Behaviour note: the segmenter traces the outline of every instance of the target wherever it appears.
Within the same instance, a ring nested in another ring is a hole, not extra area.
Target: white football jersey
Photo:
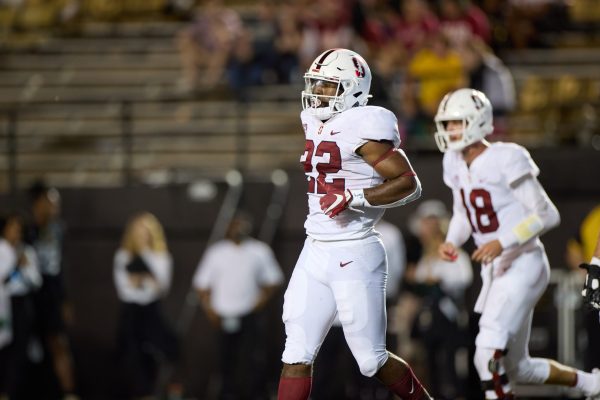
[[[521,146],[511,143],[496,142],[492,144],[468,166],[464,160],[461,153],[457,151],[450,151],[445,153],[443,161],[443,180],[454,191],[458,191],[471,226],[473,239],[478,247],[490,241],[499,239],[502,234],[513,229],[520,222],[530,214],[513,194],[510,185],[529,174],[535,177],[539,175],[539,169],[531,158],[529,152]]]
[[[383,183],[383,178],[366,162],[356,153],[357,149],[369,141],[390,141],[396,148],[401,144],[395,115],[387,109],[374,106],[354,107],[337,115],[327,121],[323,122],[305,111],[300,114],[306,138],[305,150],[300,159],[306,173],[309,211],[305,225],[307,235],[315,239],[328,241],[364,238],[374,233],[373,226],[383,215],[384,209],[363,207],[358,211],[350,209],[344,211],[333,219],[323,213],[318,200],[328,192],[335,190],[342,191],[346,189],[364,189]]]

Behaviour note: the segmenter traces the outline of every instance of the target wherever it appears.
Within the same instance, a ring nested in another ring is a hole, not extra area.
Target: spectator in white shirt
[[[6,368],[0,372],[5,393],[10,399],[21,399],[33,397],[30,383],[32,378],[28,367],[28,350],[34,339],[34,313],[33,292],[41,286],[42,280],[38,267],[38,263],[35,251],[32,247],[23,243],[23,223],[19,215],[11,215],[0,222],[0,231],[2,235],[0,239],[0,302],[3,307],[0,311],[4,323],[0,330],[3,334],[0,338],[0,348],[7,346],[2,352],[2,366]]]
[[[208,247],[197,268],[193,284],[198,292],[202,306],[210,321],[219,331],[220,367],[222,384],[220,399],[240,399],[245,394],[253,398],[265,390],[264,383],[265,371],[261,371],[262,362],[256,358],[260,352],[257,315],[283,281],[283,275],[272,251],[267,244],[249,237],[252,227],[250,219],[246,214],[240,213],[233,218],[224,239]],[[244,370],[244,379],[236,379],[235,370]]]
[[[124,370],[123,376],[126,380],[123,385],[126,396],[153,396],[156,390],[156,376],[159,366],[159,360],[166,360],[173,365],[178,361],[178,345],[176,336],[162,314],[159,301],[168,293],[172,274],[172,259],[168,250],[162,226],[155,216],[146,211],[133,217],[126,227],[121,246],[117,251],[114,258],[114,279],[121,306],[117,341],[120,364]]]

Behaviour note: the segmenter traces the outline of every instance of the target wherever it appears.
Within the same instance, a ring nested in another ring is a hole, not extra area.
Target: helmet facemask
[[[331,79],[320,76],[312,76],[309,74],[305,74],[305,89],[302,93],[302,101],[303,109],[310,110],[311,114],[322,120],[330,119],[335,114],[345,110],[344,101],[344,97],[345,87],[339,79]],[[322,94],[327,91],[335,94],[330,95]],[[335,87],[335,91],[331,90]]]
[[[435,134],[435,139],[439,149],[443,152],[450,150],[461,150],[471,144],[482,139],[484,135],[476,134],[473,124],[472,118],[466,118],[460,119],[452,119],[446,120],[436,119],[435,123],[437,130]],[[447,130],[447,126],[450,121],[461,121],[462,125],[462,129],[450,130],[452,131]]]
[[[361,56],[352,51],[344,49],[330,49],[319,55],[311,65],[305,75],[305,89],[302,93],[302,105],[304,110],[322,121],[326,120],[339,113],[354,107],[366,105],[370,96],[369,92],[371,80],[371,73],[367,64]],[[322,88],[318,88],[318,85],[328,84],[328,94],[324,94]]]

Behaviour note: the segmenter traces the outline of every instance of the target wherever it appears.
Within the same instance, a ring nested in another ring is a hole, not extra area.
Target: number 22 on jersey
[[[304,167],[304,170],[308,177],[308,193],[324,194],[333,191],[345,191],[345,178],[333,178],[330,183],[326,182],[327,175],[336,173],[342,169],[342,160],[340,150],[336,142],[330,141],[320,141],[316,147],[313,140],[307,139],[305,143],[305,151],[300,160]],[[327,153],[329,156],[329,162],[318,162],[313,165],[313,157],[324,157]],[[315,170],[319,173],[316,179],[310,175]]]
[[[471,216],[471,210],[467,203],[464,189],[460,189],[460,192],[463,205],[466,211],[469,222],[473,231],[477,230],[482,233],[488,233],[496,231],[499,227],[498,217],[493,207],[490,192],[484,189],[472,189],[469,196],[469,202],[475,213],[475,218],[477,225],[477,229],[473,224]]]

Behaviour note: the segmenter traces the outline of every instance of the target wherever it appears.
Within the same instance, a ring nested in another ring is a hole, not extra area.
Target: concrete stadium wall
[[[225,186],[219,183],[219,195],[207,204],[191,201],[183,184],[160,188],[138,187],[111,189],[62,189],[63,216],[68,226],[65,253],[66,283],[75,313],[75,324],[69,328],[77,364],[79,385],[86,398],[109,398],[115,390],[114,355],[118,303],[112,279],[112,257],[118,246],[125,222],[135,211],[146,210],[155,213],[165,226],[169,245],[175,261],[173,285],[163,305],[168,317],[174,323],[178,318],[197,263],[203,252],[222,200]],[[563,224],[543,237],[553,268],[564,268],[563,256],[566,240],[574,234],[587,211],[600,202],[600,156],[598,152],[575,149],[551,149],[531,152],[541,169],[540,180],[561,212]],[[182,339],[184,378],[187,392],[200,398],[204,397],[209,378],[217,369],[215,333],[199,309],[189,330]],[[306,213],[306,181],[299,165],[288,170],[291,183],[290,192],[273,246],[288,279],[304,240],[303,224]],[[408,154],[423,183],[423,199],[440,198],[450,205],[451,196],[441,179],[441,155],[437,153]],[[265,329],[268,346],[266,351],[271,385],[276,383],[284,337],[280,316],[283,288],[266,310]],[[256,214],[256,221],[262,220],[271,189],[269,184],[253,184],[246,187],[243,200],[248,210]],[[386,218],[406,231],[406,223],[417,204],[411,204],[405,207],[388,210]],[[11,199],[3,195],[0,200],[3,211],[11,207]],[[27,204],[23,198],[18,198],[16,204]]]

